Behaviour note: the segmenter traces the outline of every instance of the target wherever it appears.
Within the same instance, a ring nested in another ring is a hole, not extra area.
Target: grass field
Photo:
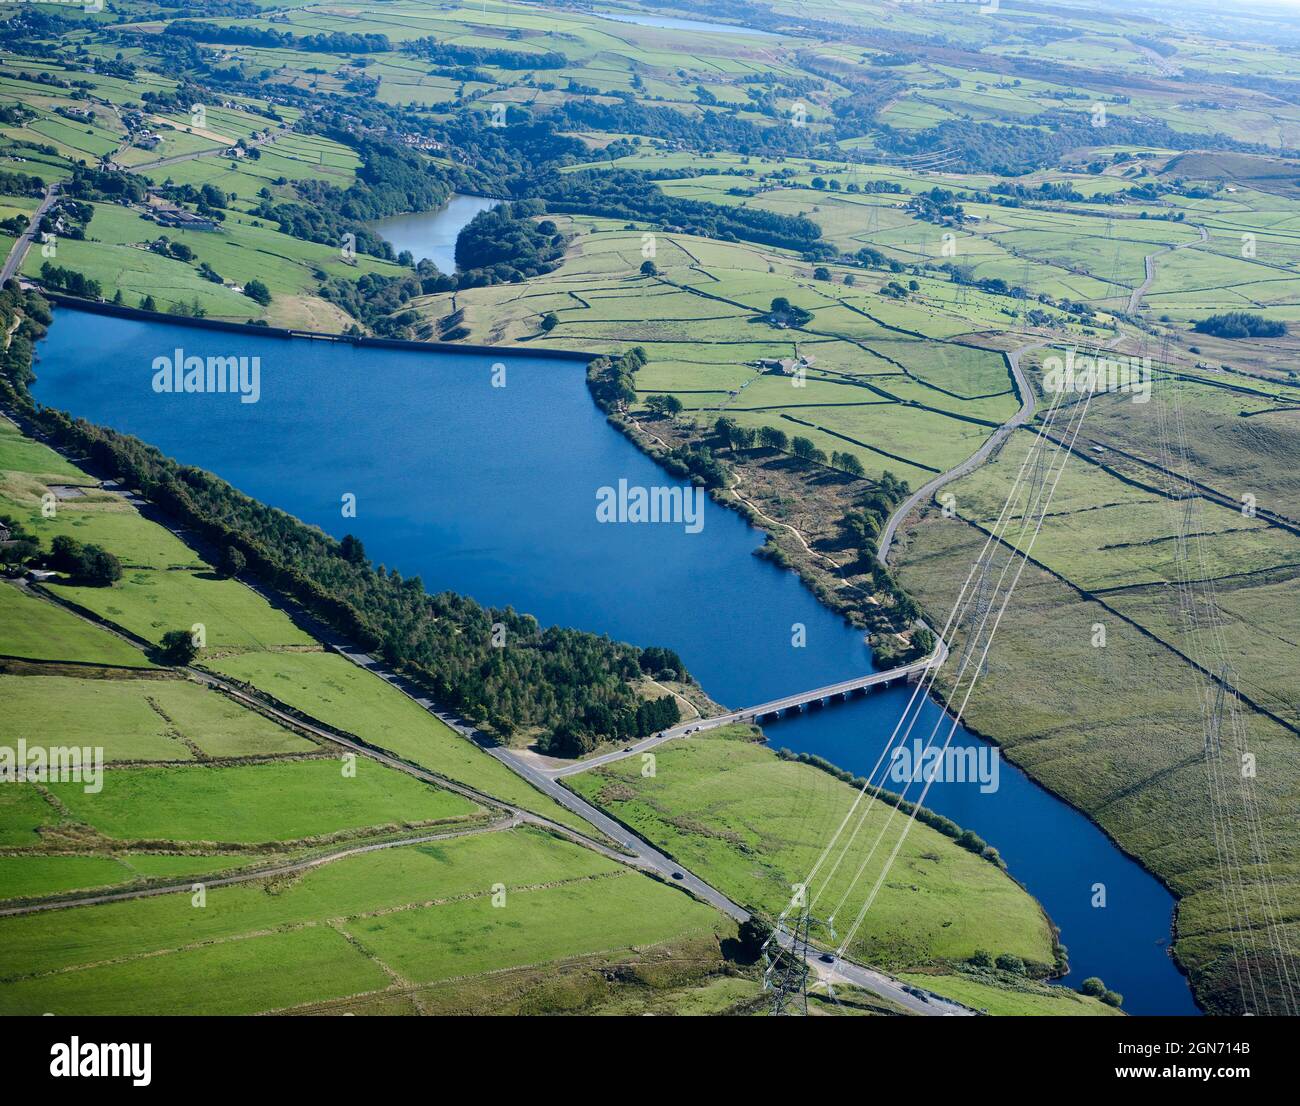
[[[217,577],[209,568],[200,571],[128,569],[120,582],[108,588],[56,584],[50,588],[56,595],[109,621],[150,642],[157,643],[168,630],[190,629],[196,624],[203,625],[208,648],[264,648],[282,646],[307,647],[314,642],[281,611],[274,608],[240,582]]]
[[[642,778],[639,765],[625,761],[570,778],[572,786],[733,898],[775,917],[790,900],[792,885],[805,879],[830,835],[843,819],[855,794],[854,789],[816,768],[779,759],[773,751],[754,741],[749,727],[730,727],[675,741],[659,749],[656,777]],[[1008,952],[1045,965],[1053,961],[1052,937],[1040,907],[996,866],[960,848],[935,831],[918,823],[913,827],[890,878],[849,951],[869,963],[895,968],[966,958],[980,948]],[[869,862],[862,882],[850,887],[851,861],[826,889],[820,907],[845,898],[841,918],[855,913],[885,854],[895,841],[901,818],[885,829],[885,812],[873,812],[854,857],[866,857],[868,843],[884,828],[880,857]]]
[[[588,833],[588,824],[536,790],[394,688],[337,654],[320,652],[234,653],[211,662],[211,667],[228,676],[250,683],[285,703],[430,770]]]
[[[996,1016],[1122,1016],[1121,1011],[1094,998],[1080,994],[1064,987],[1054,987],[1008,976],[1004,973],[992,973],[982,976],[975,973],[941,974],[901,973],[900,978],[911,984],[954,999],[974,1009]]]
[[[140,651],[104,629],[98,628],[53,604],[46,603],[9,584],[0,584],[0,654],[23,658],[66,661],[140,668],[152,667]]]
[[[168,761],[314,752],[318,746],[222,696],[195,683],[179,680],[89,679],[51,675],[47,676],[0,676],[0,693],[16,720],[11,727],[14,738],[24,737],[30,745],[70,744],[103,747],[105,761]],[[13,744],[13,738],[0,739],[0,747]]]
[[[989,655],[989,676],[978,684],[965,713],[970,724],[981,732],[996,733],[1006,756],[1094,819],[1129,850],[1161,874],[1179,897],[1174,952],[1190,975],[1201,1001],[1213,1008],[1231,1008],[1236,1000],[1237,969],[1232,948],[1243,939],[1233,935],[1212,834],[1205,833],[1206,789],[1199,679],[1184,660],[1121,615],[1126,604],[1085,598],[1050,574],[1031,568],[1025,572]],[[1290,815],[1300,778],[1293,732],[1248,711],[1245,719],[1251,748],[1268,769],[1260,774],[1255,789],[1261,823],[1268,827],[1273,859],[1272,884],[1289,919],[1300,894],[1300,872],[1295,865],[1295,824]],[[955,597],[951,565],[973,563],[984,539],[961,521],[932,517],[917,527],[903,555],[900,579],[929,609],[947,611]],[[1261,893],[1262,869],[1252,864],[1243,873],[1251,894]],[[1107,627],[1105,648],[1092,645],[1096,624]]]
[[[37,899],[59,894],[121,888],[153,881],[204,877],[214,873],[237,870],[242,867],[271,865],[277,858],[276,854],[258,853],[250,855],[227,854],[210,856],[189,854],[145,853],[121,851],[110,854],[86,855],[17,854],[0,856],[0,900]]]
[[[345,776],[346,762],[330,758],[240,766],[134,767],[106,771],[102,792],[87,794],[81,783],[49,783],[48,790],[74,821],[90,826],[101,836],[118,841],[158,840],[252,844],[342,834],[372,827],[407,827],[465,818],[479,809],[461,796],[434,789],[404,774],[362,758],[355,761],[355,776]]]
[[[381,967],[365,957],[344,936],[326,925],[287,932],[257,935],[212,946],[173,951],[165,955],[0,985],[0,1010],[7,1015],[49,1013],[85,1016],[142,1014],[161,1015],[202,1014],[215,1015],[250,1014],[325,998],[381,989],[389,982]]]
[[[254,884],[209,889],[205,907],[192,907],[188,893],[60,911],[52,915],[0,919],[4,949],[0,1009],[7,1013],[53,1010],[70,1013],[151,1012],[255,1012],[383,989],[399,981],[388,955],[420,977],[459,975],[713,933],[722,924],[717,915],[678,892],[542,833],[515,829],[342,859],[282,884]],[[506,886],[506,906],[492,906],[493,884]],[[377,935],[374,947],[346,936],[352,932]],[[435,957],[429,960],[430,923],[436,921]]]

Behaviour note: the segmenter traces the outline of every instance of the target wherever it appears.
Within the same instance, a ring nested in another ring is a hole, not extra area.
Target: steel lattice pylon
[[[771,942],[777,946],[773,954],[765,948],[763,956],[764,966],[763,986],[770,994],[769,1012],[775,1016],[801,1013],[807,1017],[807,995],[810,916],[805,906],[797,916],[789,949],[780,948],[779,934],[774,934]],[[791,1010],[792,1001],[796,1008]]]
[[[976,563],[975,568],[980,572],[976,586],[973,605],[964,625],[965,633],[965,640],[962,653],[957,670],[959,677],[973,652],[991,604],[991,577],[992,555],[990,554]],[[981,658],[981,675],[987,670],[987,657]]]

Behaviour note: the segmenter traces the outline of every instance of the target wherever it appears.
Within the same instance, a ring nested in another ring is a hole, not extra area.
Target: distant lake
[[[590,13],[603,19],[652,27],[671,29],[692,30],[702,32],[744,35],[762,37],[780,37],[774,33],[737,25],[721,24],[662,16],[615,13],[603,11],[595,11]]]
[[[475,215],[498,205],[501,200],[467,195],[453,195],[447,204],[437,211],[398,215],[368,223],[370,229],[392,244],[397,254],[408,249],[417,262],[426,258],[434,262],[440,272],[450,275],[456,271],[454,249],[458,233]]]
[[[429,591],[450,589],[492,606],[511,605],[548,623],[577,627],[634,643],[674,647],[707,692],[723,705],[742,707],[860,675],[873,667],[861,634],[818,602],[793,574],[751,555],[763,538],[734,512],[704,500],[702,529],[693,533],[681,525],[602,524],[595,516],[598,489],[620,483],[649,488],[675,483],[608,423],[587,394],[582,364],[532,358],[522,351],[489,355],[374,349],[333,342],[284,339],[93,315],[60,307],[38,354],[36,399],[141,438],[183,462],[211,470],[245,492],[334,535],[357,534],[372,560],[422,578]],[[983,794],[974,783],[934,783],[925,805],[979,834],[1000,851],[1011,873],[1042,903],[1070,952],[1069,986],[1095,974],[1125,996],[1124,1009],[1138,1014],[1194,1014],[1190,990],[1167,953],[1174,899],[1156,880],[1120,852],[1097,826],[1003,761],[998,790]],[[903,711],[911,689],[901,686],[767,724],[771,744],[814,753],[856,773],[868,773]],[[151,390],[152,359],[179,349],[187,354],[260,356],[261,399],[246,405],[229,395],[157,395]],[[927,737],[942,711],[929,701],[914,736]],[[986,742],[958,726],[953,743],[987,749]],[[357,496],[357,518],[343,519],[339,505],[345,492]],[[493,362],[506,365],[506,387],[492,387]],[[1105,909],[1090,905],[1096,882],[1108,889]],[[804,645],[794,647],[795,626],[802,626]]]

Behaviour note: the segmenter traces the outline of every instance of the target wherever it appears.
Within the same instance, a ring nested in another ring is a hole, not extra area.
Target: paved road
[[[1187,242],[1161,248],[1163,250],[1144,256],[1145,278],[1142,284],[1133,290],[1127,308],[1127,314],[1134,317],[1140,310],[1142,300],[1152,284],[1156,276],[1156,259],[1159,253],[1168,251],[1173,252],[1199,243]],[[1208,228],[1200,225],[1195,225],[1200,235],[1199,242],[1204,242],[1209,240]]]
[[[882,530],[878,544],[877,558],[881,565],[886,564],[898,526],[917,506],[931,498],[937,490],[958,477],[968,474],[985,461],[995,449],[1018,427],[1026,423],[1034,414],[1036,403],[1033,391],[1019,363],[1024,353],[1047,344],[1048,339],[1036,339],[1006,353],[1007,360],[1021,396],[1021,407],[1013,417],[996,430],[973,455],[953,468],[935,477],[911,495],[893,512]]]
[[[0,271],[0,286],[18,273],[36,233],[42,217],[57,197],[58,183],[52,183],[46,187],[45,193],[40,204],[31,218],[27,228],[14,243]]]

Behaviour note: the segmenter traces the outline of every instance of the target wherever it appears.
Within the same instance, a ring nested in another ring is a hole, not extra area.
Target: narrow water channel
[[[816,602],[794,576],[752,556],[762,537],[734,514],[706,500],[698,533],[681,524],[601,524],[594,509],[602,486],[664,486],[665,474],[606,423],[587,395],[581,365],[527,358],[361,349],[342,343],[281,339],[106,317],[59,309],[38,361],[37,399],[140,437],[181,460],[214,471],[244,491],[335,535],[358,534],[372,560],[421,577],[429,590],[452,589],[491,605],[509,604],[542,620],[599,632],[639,644],[673,646],[712,697],[729,706],[748,705],[855,675],[871,667],[861,636]],[[983,794],[975,784],[934,785],[927,803],[998,847],[1012,872],[1044,905],[1071,952],[1070,985],[1094,974],[1123,994],[1132,1013],[1195,1013],[1189,990],[1166,953],[1174,900],[1156,881],[1120,853],[1097,827],[1004,763],[997,791]],[[856,773],[869,770],[909,694],[901,687],[769,725],[772,744],[818,754]],[[153,358],[188,354],[260,356],[261,396],[248,405],[231,395],[158,395],[151,388]],[[357,518],[343,519],[339,505],[347,492],[357,496]],[[1091,908],[1092,885],[1107,886],[1107,908]],[[506,364],[506,387],[493,387],[492,362]],[[796,624],[805,627],[806,645],[794,646]],[[956,741],[984,744],[960,728]]]

